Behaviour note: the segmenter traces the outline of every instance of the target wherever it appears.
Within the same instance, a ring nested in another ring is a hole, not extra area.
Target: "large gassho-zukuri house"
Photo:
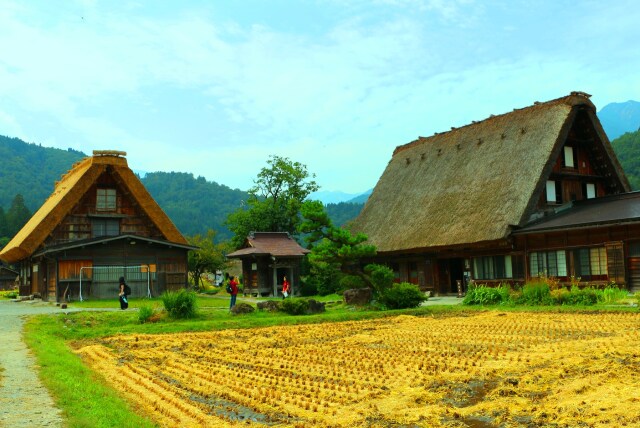
[[[632,290],[640,290],[640,193],[633,193],[596,114],[596,109],[586,93],[574,92],[567,96],[520,109],[427,137],[423,137],[397,148],[361,213],[354,223],[353,230],[367,234],[370,242],[378,247],[377,261],[388,264],[394,270],[397,280],[410,282],[437,293],[457,292],[458,281],[464,285],[471,280],[481,283],[520,283],[540,275],[552,276],[563,282],[579,281],[582,285],[615,282]]]
[[[54,191],[41,207],[0,253],[0,259],[15,266],[19,273],[20,295],[40,293],[43,299],[55,301],[90,298],[116,298],[118,293],[118,278],[124,276],[131,287],[133,296],[156,296],[166,290],[176,289],[187,285],[187,252],[195,247],[191,246],[151,196],[128,166],[125,153],[118,151],[94,151],[92,157],[88,157],[75,164],[55,185]]]

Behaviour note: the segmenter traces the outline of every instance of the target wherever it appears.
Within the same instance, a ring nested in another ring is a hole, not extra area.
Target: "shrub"
[[[18,291],[12,290],[7,290],[9,291],[4,291],[0,292],[0,296],[10,299],[16,299],[18,296]]]
[[[365,288],[367,285],[361,277],[353,275],[344,275],[339,282],[339,289],[335,291],[342,291],[350,289],[361,288]]]
[[[280,310],[291,315],[302,315],[306,314],[309,307],[309,303],[307,300],[298,298],[291,298],[283,300],[280,306]]]
[[[143,305],[139,307],[138,317],[138,321],[142,324],[149,322],[149,321],[154,314],[154,309],[149,305]]]
[[[601,292],[599,296],[599,302],[603,303],[610,304],[616,303],[628,297],[628,293],[626,290],[618,288],[618,285],[609,285],[603,290]]]
[[[549,284],[546,282],[531,282],[525,284],[522,289],[522,293],[518,302],[519,303],[529,305],[549,305],[553,303]]]
[[[309,277],[310,278],[302,278],[300,285],[298,289],[300,293],[300,295],[305,296],[314,296],[318,294],[317,283],[313,279]]]
[[[379,301],[388,309],[402,309],[419,307],[422,302],[427,300],[426,295],[416,286],[407,282],[392,284],[390,288],[384,290],[379,297]]]
[[[336,293],[341,290],[340,281],[341,273],[335,268],[329,265],[324,266],[314,266],[311,273],[306,277],[305,284],[305,290],[303,295],[311,294],[308,295],[315,295],[316,293],[322,296]],[[315,289],[315,292],[311,292]]]
[[[504,284],[498,287],[489,287],[485,285],[470,284],[466,295],[463,301],[463,304],[468,305],[488,305],[503,304],[510,301],[510,289],[508,284]]]
[[[373,285],[374,289],[374,293],[380,296],[382,295],[393,286],[394,274],[393,270],[388,267],[383,265],[374,264],[370,264],[365,267],[365,272],[370,275],[371,281]]]
[[[577,286],[573,286],[568,294],[567,294],[563,304],[570,305],[585,305],[587,306],[594,305],[598,302],[598,298],[599,292],[595,289],[593,287],[589,287],[581,289]]]
[[[553,303],[559,305],[563,305],[567,304],[567,298],[570,293],[570,291],[566,288],[560,288],[550,292],[551,300],[552,298]]]
[[[164,307],[170,317],[179,319],[194,318],[197,314],[197,306],[196,293],[182,289],[176,292],[170,291],[166,292],[161,296]]]

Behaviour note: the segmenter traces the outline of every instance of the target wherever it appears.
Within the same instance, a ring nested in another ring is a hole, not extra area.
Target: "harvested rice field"
[[[401,316],[376,320],[167,335],[134,335],[111,337],[77,348],[76,352],[139,410],[164,427],[251,425],[255,426],[328,427],[541,427],[640,426],[640,313],[518,313],[484,312],[453,316],[425,317]]]

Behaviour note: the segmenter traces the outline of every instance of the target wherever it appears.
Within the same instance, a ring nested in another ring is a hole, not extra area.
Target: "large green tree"
[[[246,205],[229,215],[227,222],[228,227],[234,234],[232,241],[235,247],[239,247],[251,231],[274,232],[288,232],[293,235],[297,234],[299,225],[301,221],[300,212],[301,206],[310,193],[316,191],[320,188],[313,179],[315,175],[308,172],[306,166],[298,162],[291,161],[289,158],[272,155],[267,161],[268,166],[262,168],[254,181],[254,185],[249,191],[249,195]]]
[[[26,207],[23,196],[21,194],[17,194],[14,198],[10,207],[6,214],[9,236],[15,236],[30,218],[31,214],[28,208]]]
[[[188,252],[188,265],[189,275],[193,282],[195,289],[199,289],[202,276],[206,272],[214,273],[218,270],[225,270],[227,266],[227,262],[225,255],[229,248],[229,243],[215,243],[216,232],[210,229],[205,236],[198,234],[188,238],[189,243],[200,248],[199,249]]]
[[[329,268],[334,268],[346,275],[358,277],[366,284],[375,290],[377,288],[371,270],[363,270],[361,260],[376,256],[376,247],[366,243],[368,237],[363,233],[352,234],[347,228],[335,227],[320,201],[308,201],[303,204],[301,210],[304,220],[300,226],[300,231],[307,235],[306,239],[312,251],[308,256],[310,264],[320,270],[325,270]]]

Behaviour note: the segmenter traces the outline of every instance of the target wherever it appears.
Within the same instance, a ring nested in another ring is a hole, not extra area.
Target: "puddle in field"
[[[210,410],[210,414],[214,415],[227,420],[238,422],[248,422],[271,426],[279,425],[283,423],[291,423],[301,420],[284,414],[267,415],[259,413],[252,409],[238,404],[232,401],[217,397],[209,398],[205,398],[199,395],[192,395],[188,398],[192,401],[206,405]]]
[[[448,404],[458,408],[469,407],[474,405],[483,401],[486,395],[496,386],[497,382],[494,381],[490,382],[477,380],[466,383],[461,383],[453,385],[450,390],[449,395],[443,401]]]

